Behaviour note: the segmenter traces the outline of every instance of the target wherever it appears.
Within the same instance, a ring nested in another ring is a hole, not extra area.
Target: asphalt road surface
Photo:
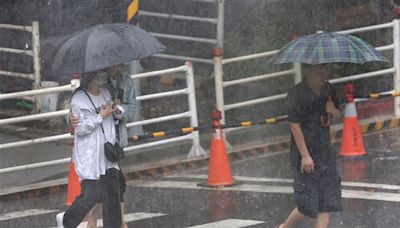
[[[126,205],[125,218],[129,227],[146,228],[183,228],[187,227],[198,228],[215,228],[219,227],[230,228],[249,227],[253,228],[264,227],[277,227],[294,207],[292,194],[291,179],[288,151],[284,150],[256,157],[250,157],[230,164],[237,185],[221,188],[199,187],[198,183],[204,183],[207,179],[207,167],[193,171],[176,173],[170,176],[166,176],[155,179],[129,181],[125,198]],[[368,155],[358,158],[338,158],[338,165],[342,178],[344,212],[332,213],[330,227],[374,228],[385,227],[399,227],[400,209],[400,147],[399,143],[400,129],[392,129],[384,132],[365,135],[364,140]],[[55,217],[56,213],[65,210],[65,193],[61,192],[38,197],[0,202],[0,227],[56,227]],[[312,227],[312,219],[306,219],[297,227]],[[335,144],[334,148],[338,151],[339,145]]]

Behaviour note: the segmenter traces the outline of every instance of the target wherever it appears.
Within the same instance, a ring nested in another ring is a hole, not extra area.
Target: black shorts
[[[294,198],[298,211],[309,217],[316,218],[318,213],[327,212],[342,211],[341,196],[341,179],[334,164],[329,166],[317,166],[313,174],[300,173],[297,169],[294,172],[294,180],[293,184],[294,194]]]
[[[123,173],[121,169],[120,169],[119,173],[119,177],[120,191],[120,201],[123,202],[124,202],[124,200],[123,196],[126,190],[126,181]]]

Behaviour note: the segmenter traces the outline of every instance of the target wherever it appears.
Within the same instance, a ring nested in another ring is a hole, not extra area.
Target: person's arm
[[[76,128],[79,124],[80,122],[79,117],[76,116],[72,113],[68,113],[67,117],[68,121],[67,120],[68,126],[69,124],[72,128]]]
[[[334,119],[338,118],[341,114],[342,113],[342,109],[340,108],[338,99],[336,91],[336,89],[332,84],[328,83],[330,93],[329,91],[329,94],[328,99],[325,106],[325,111],[331,115]]]
[[[341,112],[341,110],[336,107],[331,97],[332,96],[329,96],[325,106],[325,109],[327,113],[332,115],[333,118],[336,118],[340,116]]]
[[[123,117],[123,119],[131,121],[134,118],[136,106],[136,98],[134,80],[129,77],[125,77],[124,92],[123,96],[123,100],[121,104],[124,110]]]
[[[102,123],[104,119],[110,115],[113,111],[112,107],[111,106],[105,107],[107,106],[103,106],[98,114],[96,114],[89,110],[85,109],[81,109],[79,105],[82,101],[82,99],[87,99],[84,95],[80,96],[76,93],[77,96],[72,98],[71,104],[74,108],[72,109],[79,109],[72,112],[76,112],[76,115],[80,115],[76,117],[80,120],[80,122],[76,127],[74,130],[75,134],[80,135],[85,135],[90,133],[93,132],[96,127]]]
[[[295,141],[296,145],[301,156],[301,173],[305,172],[310,173],[314,172],[314,162],[308,150],[305,140],[303,132],[301,128],[301,124],[304,120],[304,113],[306,113],[303,103],[298,92],[298,87],[294,87],[289,90],[287,97],[288,105],[288,117],[290,124],[290,128]]]
[[[100,125],[106,117],[108,117],[113,111],[112,107],[103,107],[98,114],[94,115],[86,115],[89,117],[80,116],[79,119],[81,119],[80,123],[75,129],[75,134],[80,135],[85,135],[90,133],[94,131],[98,125]]]
[[[313,173],[315,164],[311,156],[310,155],[305,142],[304,135],[301,128],[299,123],[290,123],[290,125],[291,131],[295,140],[295,142],[301,156],[301,173],[305,172],[308,173]]]

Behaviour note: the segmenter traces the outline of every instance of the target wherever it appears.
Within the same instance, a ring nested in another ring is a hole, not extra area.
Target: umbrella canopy
[[[291,42],[282,48],[274,57],[275,63],[299,63],[312,64],[335,63],[356,63],[361,64],[372,61],[380,61],[389,62],[381,53],[368,43],[354,36],[340,33],[331,33],[323,32],[301,37]]]
[[[53,73],[60,74],[65,74],[89,72],[98,70],[146,57],[156,53],[162,52],[166,48],[158,40],[144,30],[132,25],[125,23],[115,23],[111,24],[104,24],[96,25],[76,33],[63,44],[55,56],[51,69]]]

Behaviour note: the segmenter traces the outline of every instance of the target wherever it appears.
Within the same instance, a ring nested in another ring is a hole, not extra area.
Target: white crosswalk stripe
[[[232,219],[226,219],[228,220],[224,220],[210,223],[199,225],[187,227],[188,228],[225,228],[227,227],[232,228],[238,228],[250,226],[258,224],[266,223],[263,221],[252,220]]]
[[[250,192],[269,193],[288,194],[292,194],[293,190],[291,186],[264,185],[254,184],[241,184],[234,186],[214,189],[216,188],[199,187],[196,182],[186,181],[138,181],[133,183],[127,183],[130,185],[137,187],[160,188],[167,188],[190,189],[203,189],[212,191],[216,190],[221,191],[227,191]],[[394,202],[400,202],[400,194],[398,193],[378,192],[374,192],[359,190],[342,189],[342,198],[348,198],[359,199],[372,200]]]
[[[125,214],[124,217],[126,223],[145,219],[158,217],[163,216],[167,215],[166,214],[160,213],[147,213],[142,212],[138,213],[133,213]],[[103,220],[101,219],[99,219],[97,223],[97,227],[103,227]],[[80,228],[85,228],[87,224],[87,222],[83,222],[77,227]]]
[[[373,188],[387,190],[400,190],[400,185],[393,185],[376,183],[356,182],[352,182],[344,181],[340,184],[344,187],[356,187],[369,188]],[[272,182],[277,183],[292,183],[294,179],[280,178],[267,178],[239,176],[233,176],[234,179],[239,181],[256,182],[263,182],[268,183]],[[207,179],[207,175],[175,175],[173,176],[165,176],[168,178],[188,178],[195,179]]]
[[[27,209],[29,210],[18,211],[2,214],[0,216],[0,221],[4,221],[8,220],[21,218],[31,216],[46,214],[52,213],[58,211],[56,210],[35,209]]]

